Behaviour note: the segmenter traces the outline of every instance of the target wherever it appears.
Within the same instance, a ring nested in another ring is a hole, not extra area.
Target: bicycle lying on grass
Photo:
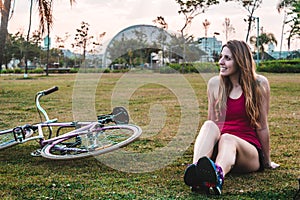
[[[125,108],[121,107],[115,107],[111,114],[97,116],[97,121],[92,122],[92,121],[83,122],[79,121],[75,122],[57,122],[57,119],[49,119],[47,112],[42,108],[39,102],[40,98],[44,96],[52,93],[58,90],[58,87],[54,87],[47,90],[41,91],[36,94],[35,99],[36,106],[42,122],[30,125],[30,124],[15,127],[11,129],[0,131],[0,150],[6,148],[33,140],[38,140],[41,148],[31,153],[32,156],[42,156],[50,159],[63,160],[81,158],[99,155],[105,153],[110,152],[127,145],[132,142],[140,136],[142,132],[141,128],[135,125],[128,124],[129,120],[129,115]],[[47,140],[45,138],[45,129],[49,135]],[[42,114],[46,120],[43,123],[42,118]],[[109,123],[116,123],[112,125],[105,125]],[[52,136],[56,131],[56,134],[53,138]]]

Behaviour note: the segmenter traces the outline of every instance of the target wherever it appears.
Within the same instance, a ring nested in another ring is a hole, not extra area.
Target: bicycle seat
[[[115,107],[112,112],[113,118],[112,116],[112,121],[116,123],[117,124],[128,124],[129,122],[129,116],[127,110],[123,107]]]

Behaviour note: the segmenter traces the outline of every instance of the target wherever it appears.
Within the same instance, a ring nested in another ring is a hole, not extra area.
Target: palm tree
[[[6,41],[8,35],[8,31],[7,26],[8,28],[8,23],[11,6],[11,0],[4,0],[4,2],[3,3],[2,0],[0,2],[1,20],[0,31],[0,70],[1,72],[3,62],[4,54],[4,49]]]
[[[281,58],[282,48],[283,38],[285,25],[286,23],[287,17],[286,2],[283,0],[281,0],[279,4],[277,6],[277,11],[280,13],[283,9],[284,14],[284,18],[282,22],[281,34],[280,47],[280,51],[279,58]]]
[[[49,40],[50,38],[50,28],[51,28],[53,24],[52,15],[52,6],[53,0],[36,0],[37,5],[38,3],[38,8],[40,20],[40,25],[39,29],[40,29],[42,35],[44,34],[45,30],[46,28],[47,30],[47,36]],[[49,50],[49,41],[48,39],[47,53],[47,57],[46,74],[48,77],[48,68],[49,64],[48,64],[50,48]],[[30,20],[27,38],[29,40],[30,29],[31,23],[31,17],[32,9],[30,9]],[[75,0],[70,0],[70,1],[71,7],[74,2],[75,4]],[[31,7],[32,5],[32,1],[34,0],[31,0]],[[26,65],[27,67],[27,64]]]
[[[283,10],[284,12],[284,18],[282,26],[281,41],[280,49],[280,53],[281,53],[282,43],[284,31],[284,27],[286,24],[290,24],[291,26],[291,30],[289,31],[289,35],[287,39],[288,41],[288,49],[290,49],[290,43],[291,39],[294,35],[297,35],[297,33],[295,34],[295,31],[296,33],[298,28],[298,33],[299,31],[299,20],[300,16],[299,11],[300,7],[300,3],[295,0],[280,0],[280,1],[277,6],[277,9],[279,13]],[[298,34],[300,35],[300,33],[299,32]],[[294,23],[294,24],[291,23],[295,22]],[[298,10],[297,8],[298,5]],[[294,13],[295,11],[295,15]]]
[[[273,33],[261,33],[258,37],[256,36],[251,36],[250,39],[250,43],[254,45],[256,49],[259,48],[259,50],[261,53],[261,58],[263,61],[264,57],[265,47],[263,46],[274,43],[276,45],[277,45],[277,41]],[[257,39],[259,43],[257,47]]]
[[[1,5],[0,3],[1,11],[1,16],[0,37],[0,70],[3,63],[3,56],[6,39],[8,33],[7,26],[8,28],[8,23],[9,15],[11,11],[11,8],[12,0],[4,0],[4,4],[1,0]],[[39,15],[40,21],[40,26],[39,28],[42,34],[44,34],[46,29],[47,29],[49,35],[50,31],[49,29],[53,26],[52,13],[52,6],[53,0],[35,0],[35,1],[38,6]],[[71,7],[76,1],[77,0],[75,0],[70,0]],[[31,1],[31,5],[32,7],[33,0]],[[32,12],[31,8],[30,10],[30,14]],[[31,16],[30,18],[30,24],[31,22]],[[30,28],[29,26],[29,30],[30,32]],[[1,8],[3,7],[4,9]]]
[[[283,10],[284,12],[284,19],[282,27],[282,31],[281,42],[282,43],[283,38],[283,34],[284,30],[283,29],[286,24],[288,24],[290,25],[290,29],[288,32],[289,34],[287,38],[288,50],[290,50],[291,40],[294,37],[299,37],[300,35],[300,4],[299,0],[280,0],[279,4],[277,6],[278,13],[279,12]]]

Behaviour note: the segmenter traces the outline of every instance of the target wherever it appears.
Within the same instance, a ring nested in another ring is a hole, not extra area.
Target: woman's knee
[[[210,130],[211,130],[215,131],[220,132],[219,129],[219,128],[215,122],[211,120],[207,120],[203,123],[202,127],[204,127]]]
[[[215,122],[211,120],[206,120],[203,124],[203,126],[217,126]]]
[[[219,142],[221,145],[224,144],[229,144],[233,145],[236,144],[236,136],[229,134],[225,133],[221,135],[219,141]]]
[[[208,120],[204,122],[201,128],[198,136],[209,136],[209,138],[216,140],[218,140],[221,134],[219,127],[216,124],[216,123],[210,120]]]
[[[200,132],[204,132],[211,135],[212,134],[213,134],[218,137],[221,135],[220,131],[218,127],[215,122],[211,121],[212,120],[208,120],[204,122],[201,128]]]

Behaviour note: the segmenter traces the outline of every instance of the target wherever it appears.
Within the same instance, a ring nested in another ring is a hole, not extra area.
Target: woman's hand
[[[271,169],[274,169],[280,167],[280,165],[274,162],[271,162],[271,167],[270,165]]]
[[[271,169],[275,169],[279,167],[280,167],[280,165],[274,162],[271,162],[267,164],[266,167],[266,168]]]

